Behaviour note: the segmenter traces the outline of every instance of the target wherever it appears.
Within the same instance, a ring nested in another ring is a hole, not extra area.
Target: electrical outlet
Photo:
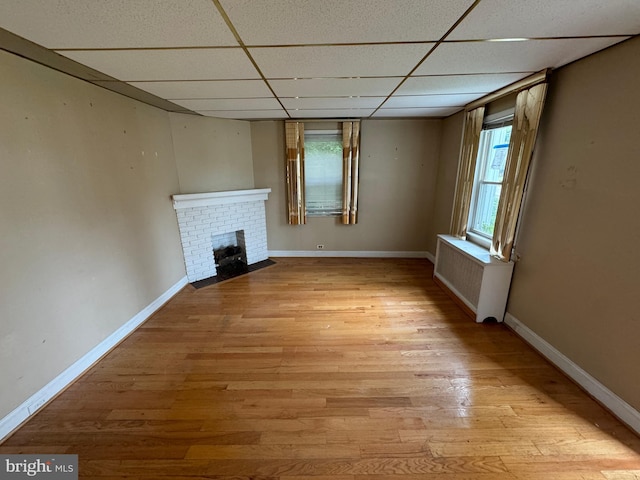
[[[318,250],[320,250],[324,249],[324,245],[322,244],[318,244],[317,247]]]

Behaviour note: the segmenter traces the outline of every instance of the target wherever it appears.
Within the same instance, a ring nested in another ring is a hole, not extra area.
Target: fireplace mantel
[[[268,195],[271,191],[270,187],[265,189],[254,189],[244,190],[222,191],[205,193],[187,194],[172,195],[173,205],[175,210],[186,208],[219,205],[254,201],[259,200],[267,200]]]

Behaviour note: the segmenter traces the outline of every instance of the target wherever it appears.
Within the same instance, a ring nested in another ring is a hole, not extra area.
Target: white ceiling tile
[[[222,118],[243,120],[264,119],[285,119],[290,117],[281,109],[279,110],[257,110],[253,111],[249,110],[244,111],[242,110],[217,110],[209,111],[205,110],[196,112],[204,116]]]
[[[174,103],[195,111],[212,110],[251,110],[278,109],[282,107],[274,97],[270,98],[228,99],[195,99],[173,100]]]
[[[347,0],[221,0],[222,5],[246,45],[275,45],[418,41],[437,41],[473,2],[469,0]]]
[[[383,102],[386,97],[345,97],[339,98],[334,97],[330,98],[281,98],[284,107],[290,110],[297,109],[340,109],[363,108],[377,108]]]
[[[636,0],[514,0],[482,0],[451,34],[447,40],[459,39],[466,40],[471,39],[556,37],[602,35],[627,35],[640,33],[640,1]]]
[[[373,113],[374,109],[310,109],[306,110],[293,110],[288,112],[292,118],[363,118],[368,117]]]
[[[163,98],[168,99],[211,98],[251,98],[268,97],[272,95],[265,83],[261,80],[222,80],[214,81],[200,80],[198,81],[186,81],[166,82],[162,81],[148,82],[130,82],[131,85]]]
[[[329,97],[352,96],[356,95],[365,96],[388,96],[401,81],[403,77],[381,77],[379,78],[320,78],[289,80],[270,80],[270,84],[278,96],[283,97]]]
[[[548,40],[540,40],[499,42],[446,43],[439,46],[416,71],[415,75],[516,72],[538,71],[548,67],[558,67],[615,43],[621,39],[608,37],[603,38]]]
[[[408,74],[431,48],[431,44],[336,46],[330,47],[326,46],[279,48],[253,48],[249,51],[265,76],[269,79],[381,76],[395,76]]]
[[[223,48],[219,49],[145,50],[82,51],[65,51],[60,53],[70,58],[123,81],[166,80],[188,80],[239,79],[257,79],[259,75],[241,48]]]
[[[458,95],[438,95],[408,96],[402,96],[394,95],[384,104],[383,108],[405,108],[428,107],[432,108],[437,107],[461,107],[472,101],[477,99],[485,94],[460,94]]]
[[[478,97],[501,88],[546,67],[559,67],[624,40],[626,35],[640,33],[640,0],[485,0],[475,3],[471,0],[220,0],[268,82],[264,82],[211,0],[0,0],[0,27],[9,31],[0,36],[1,48],[75,75],[79,71],[93,79],[107,75],[138,88],[112,81],[99,83],[116,92],[125,93],[155,105],[160,105],[151,95],[172,101],[175,108],[187,108],[227,118],[287,118],[287,113],[273,97],[274,93],[300,118],[367,117],[382,103],[376,116],[443,116]],[[407,80],[403,80],[472,3],[476,6],[467,17]],[[555,36],[551,39],[519,42],[489,42],[484,39],[534,37]],[[66,59],[21,40],[10,32],[55,50]],[[68,60],[72,59],[103,74],[98,74]],[[393,91],[395,97],[383,102]],[[578,36],[590,38],[556,38]]]
[[[440,107],[438,108],[380,108],[373,116],[374,118],[385,117],[444,117],[449,116],[461,110],[461,107]]]
[[[0,5],[0,27],[51,49],[72,48],[150,48],[178,46],[195,46],[238,45],[212,1],[186,0],[101,0],[97,1],[77,0],[1,0]]]
[[[517,81],[529,75],[533,72],[514,73],[455,75],[423,76],[411,77],[406,80],[395,94],[402,95],[446,94],[457,94],[474,93],[483,94],[492,92]]]

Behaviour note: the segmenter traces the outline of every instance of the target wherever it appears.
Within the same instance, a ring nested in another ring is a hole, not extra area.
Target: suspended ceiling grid
[[[545,68],[556,68],[640,34],[640,3],[636,0],[345,0],[47,0],[1,0],[0,7],[0,47],[101,86],[171,111],[234,119],[445,117],[462,109],[465,104]]]

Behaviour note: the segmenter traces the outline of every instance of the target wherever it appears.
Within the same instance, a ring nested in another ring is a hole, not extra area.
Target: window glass
[[[342,178],[343,174],[342,157],[343,150],[341,133],[332,131],[318,131],[314,132],[305,132],[304,140],[305,156],[305,199],[307,215],[337,215],[342,213]]]
[[[490,240],[494,232],[494,227],[503,179],[512,125],[507,125],[496,128],[485,129],[481,131],[478,155],[476,163],[476,175],[472,200],[469,231]]]

